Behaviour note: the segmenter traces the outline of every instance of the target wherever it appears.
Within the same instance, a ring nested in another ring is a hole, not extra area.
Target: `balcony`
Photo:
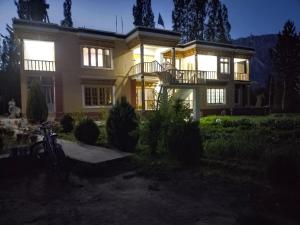
[[[54,72],[55,70],[55,63],[54,61],[36,60],[32,60],[24,59],[24,70],[27,71],[41,71]]]
[[[249,76],[249,74],[247,73],[234,73],[234,80],[239,81],[250,81]]]

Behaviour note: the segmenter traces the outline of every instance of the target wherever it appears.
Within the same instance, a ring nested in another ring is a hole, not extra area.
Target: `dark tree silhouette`
[[[17,12],[20,19],[31,20],[50,23],[49,22],[49,19],[47,11],[48,8],[49,10],[49,4],[46,3],[46,0],[27,0],[29,1],[21,0],[17,1],[19,2],[15,1],[15,4],[17,8]]]
[[[137,0],[135,5],[133,7],[133,14],[134,20],[133,24],[136,26],[142,26],[154,28],[155,27],[154,16],[152,9],[151,2],[151,0]]]
[[[278,42],[275,48],[271,49],[271,56],[273,64],[273,75],[274,91],[277,95],[274,95],[274,104],[275,110],[279,109],[283,112],[291,112],[300,111],[300,97],[297,92],[297,83],[300,70],[299,67],[299,37],[296,32],[296,29],[293,22],[289,20],[285,24],[283,29],[278,35]]]
[[[185,3],[189,0],[173,0],[174,6],[174,10],[173,8],[172,14],[173,30],[177,32],[181,33],[182,37],[181,38],[181,42],[185,42],[187,38],[186,37],[185,27],[187,19],[186,14],[186,5]]]
[[[61,25],[67,27],[73,27],[73,23],[71,13],[72,1],[70,0],[65,0],[64,5],[63,3],[64,11],[64,18],[61,22]]]
[[[206,26],[205,35],[205,40],[210,41],[215,41],[216,39],[217,30],[215,29],[217,28],[218,10],[220,6],[220,4],[219,0],[210,0],[208,4],[208,13],[207,11],[208,21]]]

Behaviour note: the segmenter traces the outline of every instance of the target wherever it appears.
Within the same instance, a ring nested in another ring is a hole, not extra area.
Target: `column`
[[[193,99],[194,103],[193,108],[193,119],[195,120],[199,120],[200,118],[200,101],[201,103],[200,99],[201,95],[200,97],[200,88],[198,87],[199,88],[194,88],[193,91]]]
[[[142,103],[142,111],[145,111],[145,89],[144,72],[144,46],[142,43],[140,46],[140,53],[141,69],[141,93],[142,97],[141,95]]]
[[[173,68],[176,68],[176,51],[174,46],[171,51],[172,55],[172,64]]]
[[[250,89],[250,85],[248,85],[247,88],[247,107],[250,107],[250,93],[251,95]]]

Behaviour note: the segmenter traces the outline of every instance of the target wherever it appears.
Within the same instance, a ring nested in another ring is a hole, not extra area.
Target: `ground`
[[[85,178],[72,175],[69,182],[65,183],[55,182],[46,173],[41,172],[16,178],[1,178],[0,189],[0,224],[65,224],[138,225],[142,224],[147,225],[228,225],[282,225],[296,224],[277,214],[276,217],[262,206],[262,196],[268,195],[269,189],[251,183],[228,179],[218,175],[206,175],[194,169],[174,172],[166,179],[146,178],[133,172],[105,178]]]

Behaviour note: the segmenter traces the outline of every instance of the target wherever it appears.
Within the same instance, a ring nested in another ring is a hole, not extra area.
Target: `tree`
[[[231,32],[231,24],[229,23],[228,14],[228,10],[225,4],[223,4],[222,7],[222,16],[223,24],[225,35],[225,42],[231,43],[229,42],[233,41],[231,39],[230,30]]]
[[[49,4],[46,3],[46,0],[21,0],[17,1],[19,2],[15,1],[15,4],[17,8],[17,12],[20,19],[31,20],[50,23],[49,22],[48,13],[47,14],[47,9],[49,9]]]
[[[280,110],[283,112],[294,112],[300,109],[300,98],[297,92],[297,77],[300,71],[299,68],[299,37],[296,33],[296,29],[293,22],[289,20],[285,24],[283,30],[278,35],[278,42],[274,49],[271,50],[271,57],[273,65],[274,74],[273,76],[275,93],[281,97],[279,98],[274,98],[274,102],[275,106],[280,104]]]
[[[29,90],[27,101],[27,105],[26,112],[28,121],[32,123],[41,123],[46,121],[48,116],[48,109],[45,97],[38,82],[34,82],[31,86]]]
[[[151,0],[137,0],[135,5],[133,7],[133,14],[134,20],[133,24],[136,26],[142,26],[154,28],[155,27],[154,16],[152,9],[151,2]]]
[[[186,5],[185,3],[189,0],[173,0],[174,6],[174,10],[173,8],[172,14],[173,30],[177,32],[181,33],[181,42],[185,43],[187,39],[185,29],[184,30],[186,23],[187,19],[186,14],[187,8],[186,10]]]
[[[61,25],[67,27],[73,27],[73,23],[72,19],[71,14],[72,1],[70,0],[65,0],[64,5],[63,3],[64,11],[64,20],[61,21]]]
[[[205,40],[208,41],[212,41],[212,42],[216,40],[217,28],[218,11],[220,7],[220,4],[219,0],[210,0],[208,3],[208,13],[207,11],[208,21],[206,26],[205,35]]]
[[[206,12],[207,0],[189,0],[189,2],[187,5],[188,18],[187,29],[187,36],[186,38],[189,43],[189,41],[198,40],[203,40],[204,38],[204,24],[206,16]]]

